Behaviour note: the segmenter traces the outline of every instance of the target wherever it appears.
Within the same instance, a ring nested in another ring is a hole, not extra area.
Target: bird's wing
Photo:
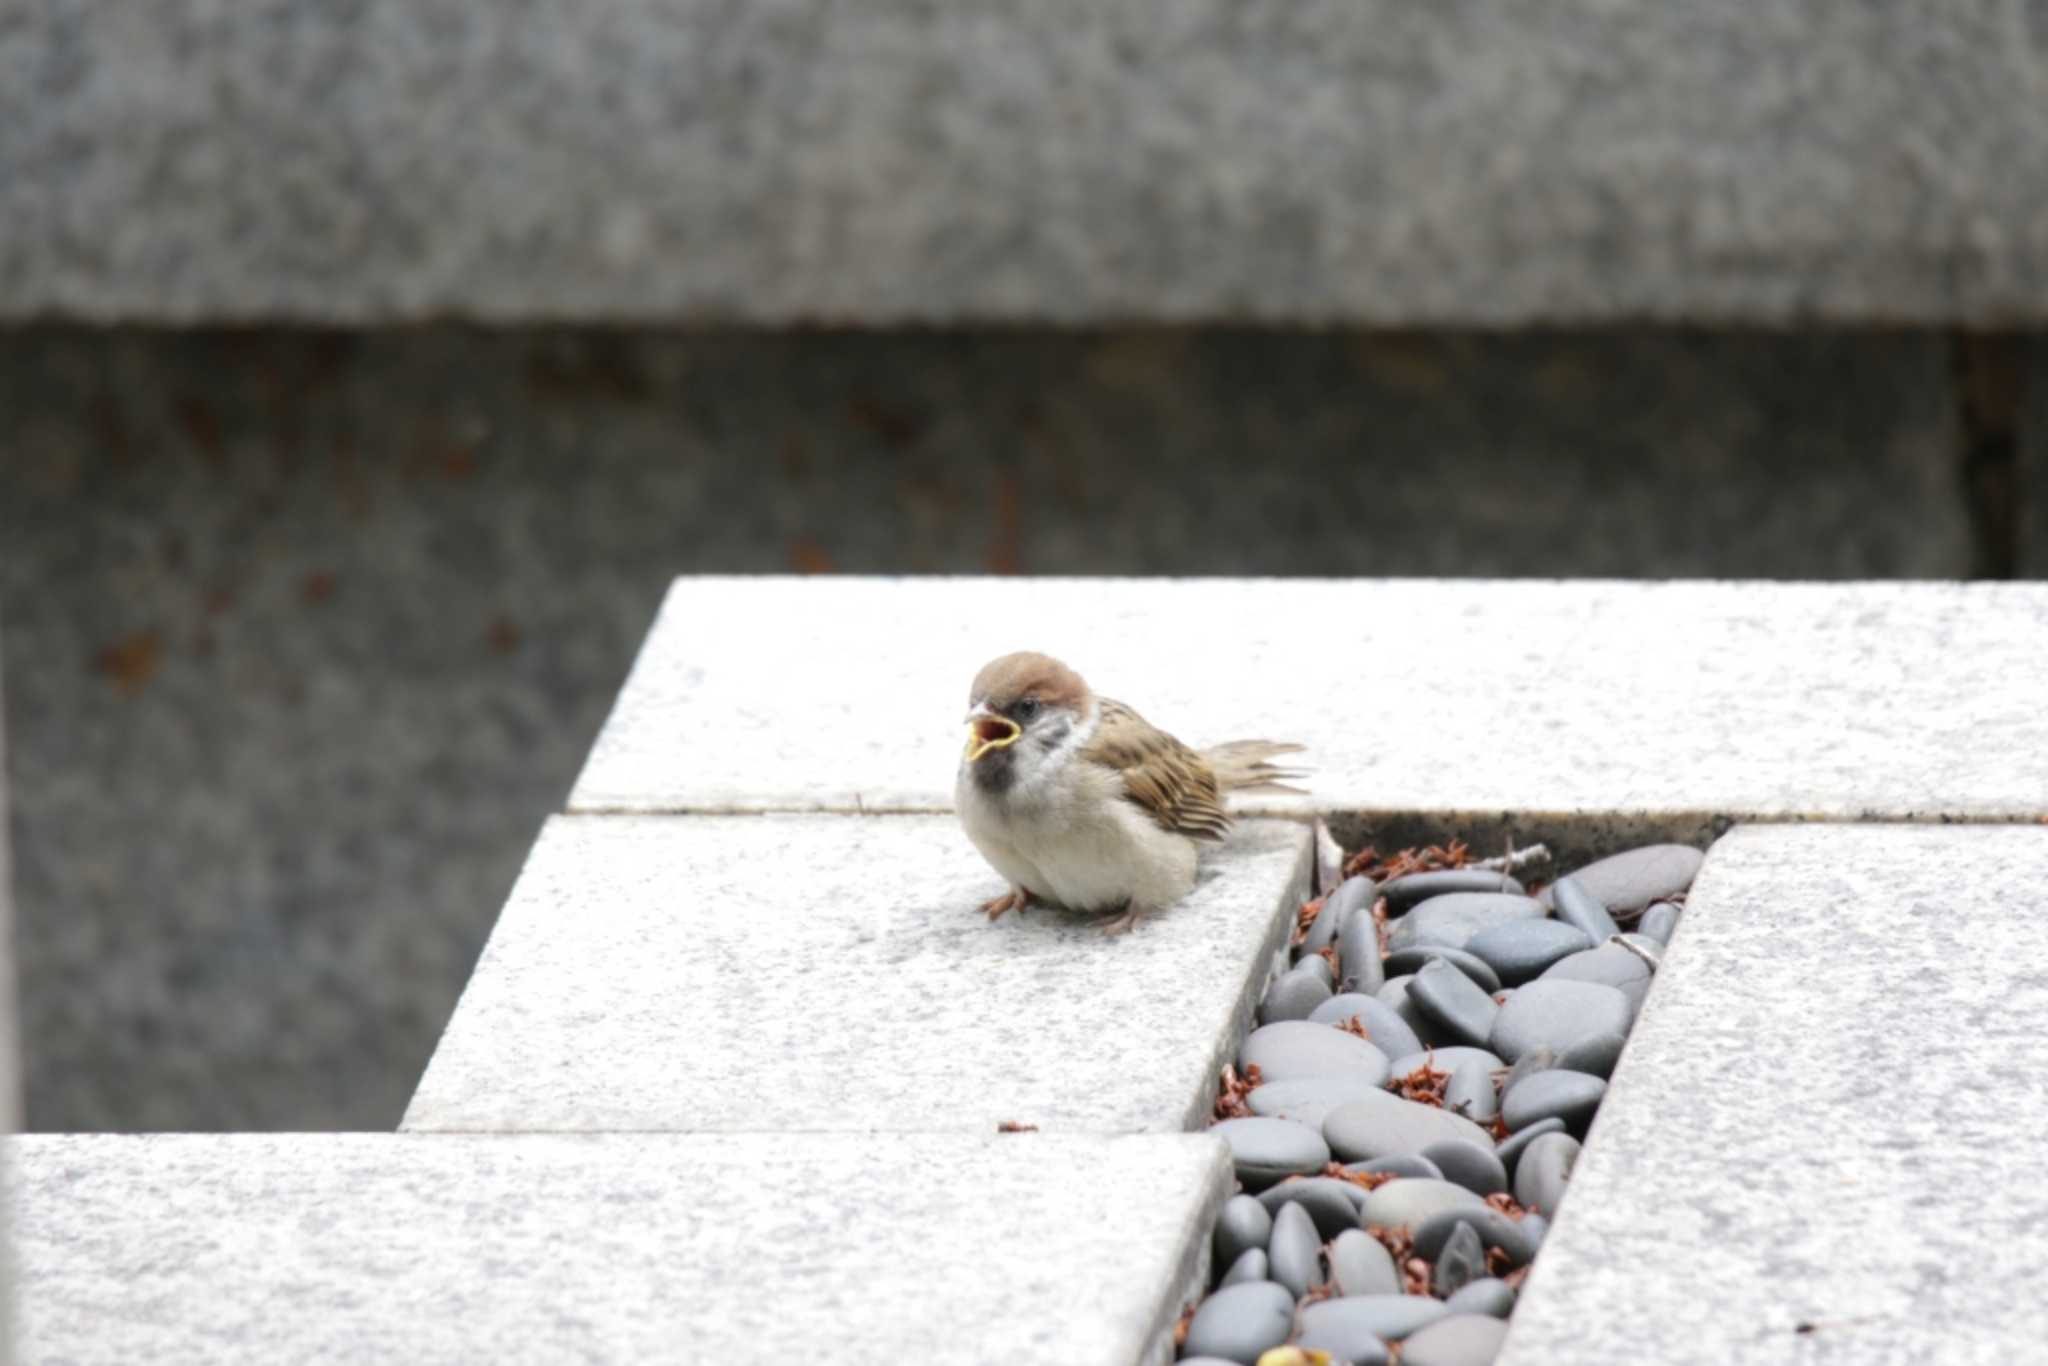
[[[1231,825],[1214,772],[1201,755],[1168,734],[1152,726],[1126,705],[1101,697],[1097,732],[1084,752],[1084,758],[1121,772],[1125,798],[1144,810],[1161,828],[1195,838],[1221,840]]]

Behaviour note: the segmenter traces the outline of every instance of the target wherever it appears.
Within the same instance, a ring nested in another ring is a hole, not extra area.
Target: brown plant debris
[[[1004,1134],[1011,1134],[1037,1132],[1039,1127],[1034,1124],[1013,1120],[1006,1120],[998,1123],[997,1132]]]
[[[94,669],[110,679],[119,693],[130,697],[139,693],[157,673],[162,661],[162,643],[157,631],[144,631],[129,635],[113,642],[97,652],[92,661]]]
[[[1430,1263],[1415,1254],[1411,1232],[1406,1226],[1390,1227],[1367,1225],[1365,1231],[1387,1249],[1403,1279],[1405,1294],[1430,1295]]]
[[[1349,1016],[1334,1022],[1333,1027],[1341,1031],[1352,1035],[1364,1041],[1371,1042],[1371,1035],[1358,1016]]]
[[[1352,1171],[1334,1161],[1326,1164],[1321,1175],[1356,1185],[1369,1192],[1400,1177],[1391,1172],[1372,1172]]]
[[[1240,1075],[1233,1065],[1226,1064],[1221,1075],[1218,1094],[1213,1113],[1215,1120],[1250,1117],[1253,1113],[1244,1099],[1249,1092],[1261,1084],[1261,1070],[1255,1065],[1250,1065]]]
[[[1395,1087],[1396,1093],[1409,1100],[1439,1108],[1444,1106],[1446,1085],[1451,1074],[1427,1062],[1423,1066],[1399,1079]]]
[[[1327,898],[1319,897],[1304,902],[1299,909],[1291,938],[1291,944],[1297,946],[1304,943]]]
[[[1185,1346],[1190,1325],[1199,1304],[1199,1299],[1189,1301],[1182,1310],[1173,1330],[1173,1343],[1177,1351]]]
[[[1460,840],[1452,839],[1447,845],[1404,849],[1387,858],[1381,858],[1373,846],[1365,846],[1344,865],[1346,877],[1363,874],[1380,883],[1413,873],[1461,868],[1471,861],[1471,849]]]

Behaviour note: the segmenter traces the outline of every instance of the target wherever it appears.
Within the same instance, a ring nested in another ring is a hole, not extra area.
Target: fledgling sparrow
[[[956,807],[969,838],[1011,888],[982,907],[992,919],[1034,903],[1084,912],[1121,912],[1104,930],[1117,935],[1183,897],[1195,883],[1198,841],[1220,841],[1231,824],[1222,799],[1230,791],[1300,792],[1279,780],[1299,776],[1267,762],[1301,745],[1241,739],[1198,752],[1153,726],[1125,704],[1093,694],[1079,674],[1048,655],[1022,651],[1000,657],[983,668],[970,686],[969,738],[956,778]]]

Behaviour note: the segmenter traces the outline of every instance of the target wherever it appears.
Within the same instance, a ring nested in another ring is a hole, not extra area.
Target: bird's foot
[[[1014,888],[1009,892],[984,903],[982,909],[992,923],[1008,911],[1015,910],[1020,913],[1030,906],[1031,897],[1029,892],[1021,888]]]
[[[1121,912],[1102,926],[1102,932],[1109,937],[1119,937],[1129,932],[1150,914],[1150,908],[1141,906],[1134,902],[1130,904]]]

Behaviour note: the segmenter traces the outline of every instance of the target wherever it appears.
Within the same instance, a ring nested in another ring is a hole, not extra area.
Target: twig
[[[1533,864],[1549,862],[1552,856],[1546,845],[1538,843],[1496,857],[1472,862],[1465,866],[1488,871],[1497,871],[1511,874]]]

